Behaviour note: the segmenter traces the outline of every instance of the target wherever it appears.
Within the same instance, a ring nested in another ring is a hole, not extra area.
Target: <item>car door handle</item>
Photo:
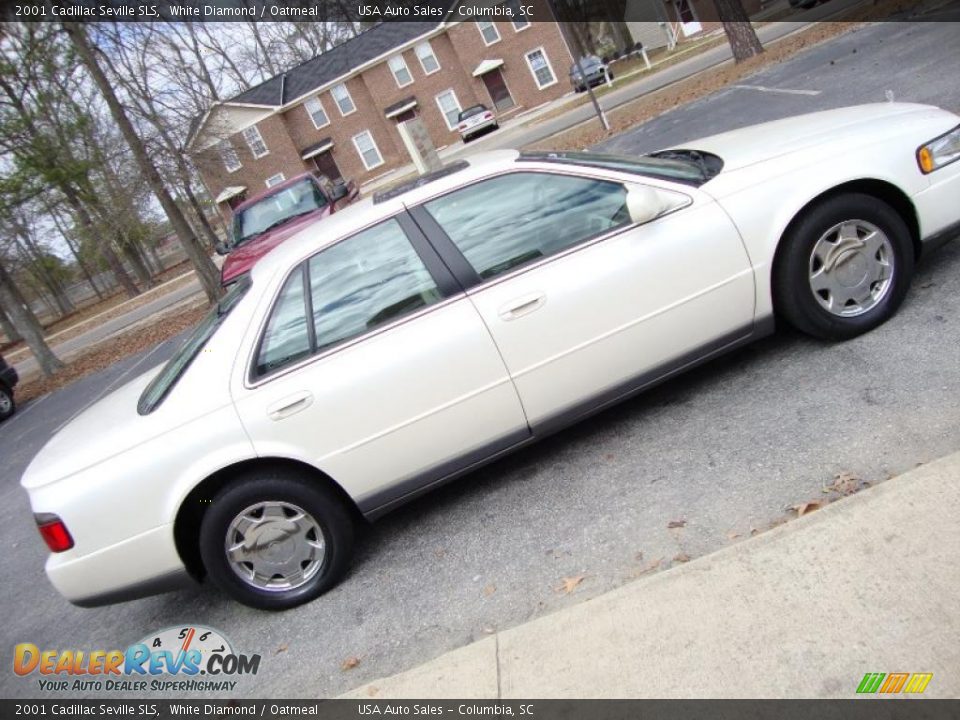
[[[303,391],[287,397],[267,407],[267,413],[270,418],[275,421],[281,420],[309,407],[312,403],[313,399],[312,393],[308,391]]]
[[[508,321],[530,313],[545,305],[546,297],[544,293],[533,293],[513,300],[507,303],[500,308],[498,312],[501,319]]]

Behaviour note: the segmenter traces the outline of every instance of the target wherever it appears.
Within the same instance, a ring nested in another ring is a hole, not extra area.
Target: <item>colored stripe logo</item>
[[[855,691],[859,694],[895,694],[899,693],[918,694],[923,693],[933,676],[933,673],[866,673]]]

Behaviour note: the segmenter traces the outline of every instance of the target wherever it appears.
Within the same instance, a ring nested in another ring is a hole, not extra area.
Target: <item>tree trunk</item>
[[[19,294],[10,276],[0,263],[0,302],[16,330],[30,349],[38,363],[44,375],[49,377],[65,366],[50,349],[44,338],[42,328],[27,307],[21,304]]]
[[[124,237],[118,232],[116,235],[116,241],[122,253],[132,268],[142,287],[146,289],[153,287],[154,284],[150,270],[145,263],[138,250],[129,239]]]
[[[36,279],[46,287],[53,298],[57,313],[61,318],[74,312],[75,308],[60,280],[52,274],[46,266],[44,254],[37,246],[33,239],[25,228],[19,225],[14,228],[15,242],[20,246],[30,262],[30,270]]]
[[[762,53],[763,48],[758,37],[740,0],[714,0],[720,18],[732,50],[735,62],[738,63]]]
[[[202,286],[210,302],[216,302],[220,295],[219,273],[208,255],[202,249],[183,214],[166,187],[157,169],[149,157],[144,143],[138,136],[98,62],[87,40],[83,26],[76,22],[62,22],[64,28],[73,41],[74,46],[109,108],[112,116],[123,134],[147,181],[164,210],[186,253],[192,262]]]
[[[95,282],[92,274],[86,263],[82,257],[79,249],[69,235],[58,213],[48,207],[48,212],[61,236],[68,247],[76,262],[87,282],[91,287],[99,300],[103,300],[103,295]]]
[[[16,343],[22,339],[19,333],[16,329],[7,315],[4,311],[2,306],[0,306],[0,327],[2,330],[6,339],[10,343]]]

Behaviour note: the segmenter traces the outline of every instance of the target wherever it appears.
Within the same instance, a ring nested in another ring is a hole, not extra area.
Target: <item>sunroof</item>
[[[397,183],[373,194],[373,200],[374,204],[382,203],[415,189],[458,172],[469,167],[469,163],[463,159],[445,166],[438,170],[422,175],[410,180],[404,180]]]

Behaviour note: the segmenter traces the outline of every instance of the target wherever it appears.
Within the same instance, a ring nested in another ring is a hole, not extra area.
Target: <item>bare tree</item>
[[[24,302],[11,277],[0,261],[0,304],[15,330],[25,342],[30,349],[45,376],[51,376],[64,367],[63,363],[57,357],[48,346],[44,338],[43,329]]]
[[[200,246],[189,224],[167,188],[160,174],[150,158],[144,145],[126,114],[102,69],[95,52],[88,42],[83,25],[75,22],[63,22],[62,26],[70,38],[81,59],[108,106],[115,122],[119,128],[132,152],[147,182],[160,203],[182,246],[193,264],[204,291],[211,302],[215,302],[220,296],[219,275],[216,267]]]

